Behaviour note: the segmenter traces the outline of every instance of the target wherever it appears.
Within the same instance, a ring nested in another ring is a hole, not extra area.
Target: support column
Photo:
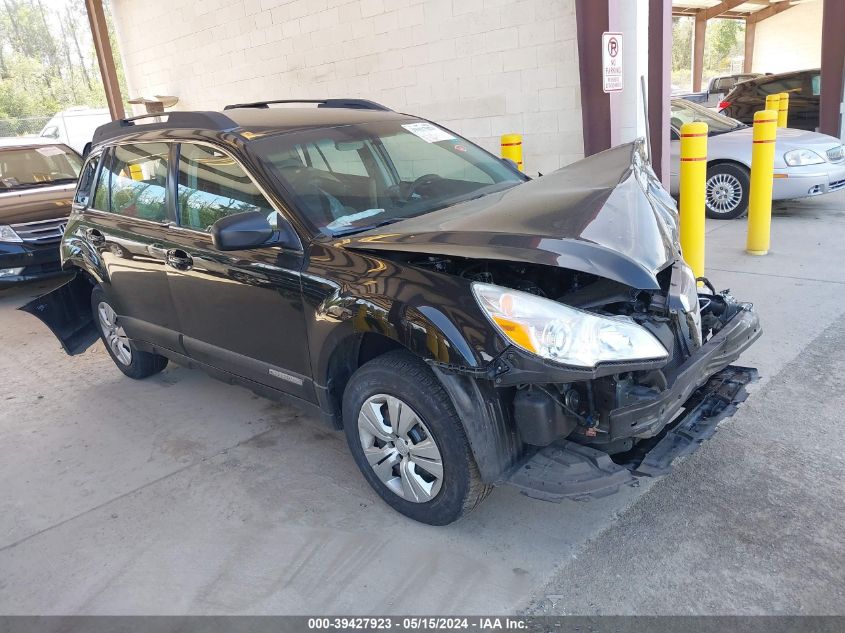
[[[745,24],[744,54],[743,71],[745,73],[751,73],[753,65],[753,57],[754,45],[756,26],[756,22],[750,21],[746,19]]]
[[[670,116],[672,28],[671,0],[649,0],[648,27],[648,115],[653,168],[665,187],[669,187],[670,129]]]
[[[845,3],[840,0],[824,0],[822,24],[821,49],[821,84],[820,107],[820,132],[839,138],[843,138],[843,118],[845,118],[843,111],[843,83],[845,76],[845,40],[842,36],[841,28],[845,21]]]
[[[608,30],[608,0],[576,0],[576,19],[580,77],[582,121],[585,157],[609,148],[611,144],[611,128],[610,101],[602,86],[602,54],[601,45],[602,33]]]
[[[102,0],[84,0],[89,21],[94,45],[110,114],[113,120],[125,118],[125,113],[110,42],[108,34],[108,30],[103,8]]]
[[[695,22],[693,44],[693,71],[692,75],[693,85],[692,92],[700,92],[702,88],[703,61],[707,19],[704,10],[695,15]]]

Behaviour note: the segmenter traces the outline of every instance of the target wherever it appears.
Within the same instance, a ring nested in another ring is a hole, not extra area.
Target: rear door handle
[[[193,258],[184,251],[180,249],[169,249],[166,254],[166,264],[175,269],[184,271],[192,269],[193,264]]]
[[[101,232],[97,229],[89,229],[86,231],[86,235],[90,243],[95,246],[102,246],[105,242],[105,238]]]

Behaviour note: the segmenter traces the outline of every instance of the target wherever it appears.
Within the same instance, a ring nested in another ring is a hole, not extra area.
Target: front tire
[[[126,334],[119,322],[116,312],[106,297],[99,284],[92,290],[91,305],[94,320],[98,327],[101,339],[108,353],[117,367],[127,376],[134,379],[142,379],[162,371],[167,365],[168,359],[160,355],[141,351],[136,346]]]
[[[391,507],[414,520],[433,525],[445,525],[455,521],[476,507],[493,489],[482,482],[461,422],[446,392],[427,366],[408,352],[401,350],[388,353],[365,364],[353,374],[344,393],[343,402],[344,429],[352,455],[368,483]]]
[[[705,197],[706,216],[713,219],[735,219],[745,213],[748,207],[750,184],[750,175],[748,169],[741,165],[729,163],[721,163],[708,167],[706,176]]]

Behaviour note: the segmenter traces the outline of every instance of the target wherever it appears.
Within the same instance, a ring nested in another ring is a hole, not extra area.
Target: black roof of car
[[[764,83],[782,78],[787,77],[809,73],[820,72],[819,67],[814,69],[807,69],[795,71],[791,71],[774,74],[769,73],[738,83],[737,85],[743,84],[744,85],[752,85],[756,83]]]
[[[294,130],[361,124],[390,120],[408,120],[412,116],[397,113],[377,103],[355,99],[329,99],[325,100],[294,100],[259,102],[226,106],[223,111],[176,111],[159,114],[149,114],[113,121],[97,128],[93,136],[93,146],[127,135],[147,131],[181,129],[206,130],[254,135],[286,132]],[[314,103],[317,107],[270,107],[271,104],[296,104]]]
[[[18,148],[29,147],[33,148],[49,146],[61,146],[65,147],[65,145],[59,141],[48,138],[37,136],[21,136],[19,137],[4,137],[0,138],[0,149],[9,148]]]

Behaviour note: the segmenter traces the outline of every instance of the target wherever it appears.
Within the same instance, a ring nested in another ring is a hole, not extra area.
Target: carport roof
[[[743,19],[750,18],[759,21],[801,3],[807,0],[672,0],[672,11],[674,16],[695,16],[703,13],[706,20],[718,17]]]

